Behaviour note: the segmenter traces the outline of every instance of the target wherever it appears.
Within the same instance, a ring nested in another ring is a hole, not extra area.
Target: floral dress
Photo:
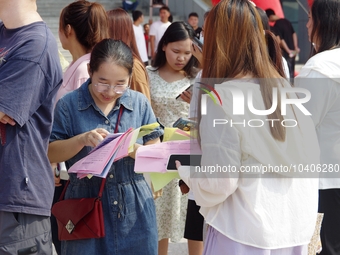
[[[165,127],[172,127],[173,124],[179,117],[188,118],[189,104],[181,100],[176,100],[176,97],[189,86],[193,81],[188,78],[184,78],[180,80],[171,83],[167,82],[160,77],[158,71],[154,71],[153,67],[147,67],[147,71],[150,79],[150,84],[151,102],[155,115]],[[187,195],[182,195],[178,183],[178,179],[175,179],[164,187],[162,196],[155,200],[156,210],[156,214],[158,229],[158,239],[170,238],[174,242],[179,242],[182,237],[183,239],[187,206]]]

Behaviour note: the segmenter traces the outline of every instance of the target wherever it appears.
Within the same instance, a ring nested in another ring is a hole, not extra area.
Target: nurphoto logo
[[[253,114],[259,116],[267,116],[273,113],[278,108],[278,95],[280,96],[281,102],[281,115],[284,116],[287,114],[287,105],[294,105],[305,115],[311,115],[311,113],[302,105],[311,99],[311,93],[307,89],[291,87],[287,88],[282,88],[278,94],[278,88],[273,88],[272,93],[272,106],[268,109],[255,109],[253,102],[253,90],[249,89],[245,95],[241,89],[233,87],[225,87],[231,92],[233,101],[232,104],[233,115],[237,116],[245,115],[245,106]],[[217,103],[217,99],[222,107],[222,100],[216,89],[206,84],[202,84],[204,87],[199,88],[207,94],[202,94],[201,101],[201,115],[207,115],[207,98],[210,97],[216,105]],[[262,127],[265,122],[261,119],[253,119],[245,120],[241,122],[233,123],[232,120],[220,119],[214,119],[214,126],[228,123],[232,125],[239,124],[246,126],[246,124],[251,127]],[[297,121],[294,119],[285,119],[280,123],[286,127],[293,127],[297,126]],[[287,94],[297,93],[306,95],[302,98],[289,98]],[[273,127],[275,121],[279,121],[279,119],[265,119],[266,122],[271,122]],[[288,125],[289,121],[293,124]]]

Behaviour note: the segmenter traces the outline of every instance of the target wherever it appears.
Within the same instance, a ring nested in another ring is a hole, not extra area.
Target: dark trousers
[[[340,189],[327,189],[325,190],[319,190],[319,212],[324,214],[323,223],[322,221],[321,231],[320,236],[321,234],[322,250],[321,255],[340,255]]]

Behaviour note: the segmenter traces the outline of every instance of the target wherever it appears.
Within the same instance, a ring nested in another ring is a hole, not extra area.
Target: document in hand
[[[120,133],[110,134],[96,147],[85,157],[75,163],[68,171],[70,173],[77,173],[77,177],[80,178],[86,177],[87,175],[91,175],[99,177],[105,178],[110,168],[114,162],[124,157],[128,156],[128,152],[131,141],[132,143],[136,142],[131,140],[134,135],[132,127],[124,133]]]
[[[200,149],[193,140],[179,140],[177,141],[171,141],[154,144],[141,147],[137,149],[135,160],[135,172],[148,172],[167,173],[167,166],[170,155],[175,154],[202,154]]]

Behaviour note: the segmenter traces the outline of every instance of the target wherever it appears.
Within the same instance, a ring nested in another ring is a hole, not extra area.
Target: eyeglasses
[[[98,92],[104,92],[109,91],[110,88],[113,89],[114,92],[118,94],[123,94],[130,86],[129,84],[117,85],[112,85],[100,83],[96,83],[98,84],[94,84]]]

